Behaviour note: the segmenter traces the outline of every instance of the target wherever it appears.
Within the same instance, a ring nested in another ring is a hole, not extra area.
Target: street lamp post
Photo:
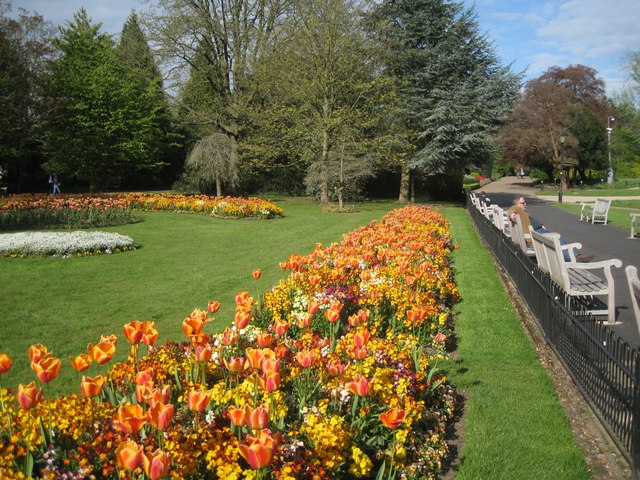
[[[607,126],[608,148],[608,183],[613,185],[614,179],[614,174],[612,166],[611,153],[611,135],[612,131],[611,122],[616,119],[610,115],[607,120]]]
[[[561,132],[560,137],[561,152],[560,167],[560,183],[558,193],[558,203],[562,203],[563,192],[564,182],[564,147],[566,139],[566,134]]]

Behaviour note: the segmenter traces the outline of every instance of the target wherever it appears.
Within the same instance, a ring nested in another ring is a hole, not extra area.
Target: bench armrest
[[[575,263],[576,261],[574,251],[574,249],[578,249],[578,250],[582,249],[582,244],[579,242],[573,242],[575,243],[564,244],[566,245],[561,245],[561,247],[563,251],[567,251],[568,254],[570,259],[571,259],[569,263],[573,262]]]
[[[613,277],[611,271],[612,267],[620,268],[622,264],[621,260],[617,259],[612,259],[596,262],[583,263],[579,263],[569,262],[565,263],[565,268],[568,270],[591,270],[602,269],[609,284],[613,284]]]

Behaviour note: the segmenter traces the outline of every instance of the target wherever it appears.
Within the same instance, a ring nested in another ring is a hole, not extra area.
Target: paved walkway
[[[542,223],[548,230],[558,232],[569,242],[580,242],[583,246],[582,251],[593,254],[595,261],[617,258],[622,261],[622,268],[613,270],[616,291],[615,295],[616,299],[617,325],[610,327],[632,347],[640,347],[640,329],[638,325],[639,319],[635,318],[624,270],[627,265],[634,265],[640,268],[640,239],[629,239],[629,230],[610,225],[592,224],[578,220],[579,216],[554,207],[558,197],[545,197],[537,196],[538,188],[534,188],[531,180],[526,177],[522,179],[515,177],[505,177],[482,188],[492,202],[504,207],[512,206],[515,195],[524,195],[527,200],[527,211]],[[564,202],[594,201],[594,197],[563,197]],[[614,199],[622,199],[622,197],[608,197]],[[640,191],[638,197],[629,197],[640,199]]]

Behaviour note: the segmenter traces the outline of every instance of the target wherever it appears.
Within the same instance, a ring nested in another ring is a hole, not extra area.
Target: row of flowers
[[[156,194],[130,193],[109,195],[103,194],[60,195],[31,194],[11,195],[0,198],[0,229],[14,229],[47,228],[63,226],[85,227],[90,226],[96,227],[131,223],[141,220],[132,213],[139,210],[167,211],[202,214],[225,218],[250,218],[269,219],[283,216],[283,210],[271,202],[257,198],[213,197],[202,195],[189,196],[173,194]]]
[[[138,248],[132,238],[118,233],[106,232],[72,231],[74,232],[25,232],[6,234],[0,234],[0,255],[14,257],[25,257],[30,255],[45,256],[56,256],[65,257],[110,254],[133,250]]]
[[[206,310],[197,309],[181,322],[186,341],[157,344],[159,334],[153,322],[133,321],[122,328],[130,353],[127,361],[108,368],[119,341],[115,335],[104,336],[69,361],[81,375],[79,394],[49,399],[48,386],[58,375],[63,362],[43,345],[33,345],[28,352],[37,381],[0,391],[0,477],[5,478],[190,478],[259,479],[436,478],[446,455],[445,429],[454,409],[454,392],[436,365],[445,355],[452,328],[451,307],[459,299],[449,261],[452,245],[446,220],[436,211],[426,207],[406,207],[346,235],[340,244],[318,245],[308,256],[293,255],[280,266],[290,274],[262,296],[241,292],[236,295],[233,324],[218,335],[205,332],[221,306],[212,300]],[[11,359],[0,353],[0,376],[11,367]],[[251,273],[259,292],[260,270]]]

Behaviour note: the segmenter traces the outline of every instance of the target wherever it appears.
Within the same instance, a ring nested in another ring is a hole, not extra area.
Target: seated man
[[[535,232],[542,233],[548,233],[548,231],[538,220],[531,216],[526,211],[527,203],[525,197],[520,195],[515,198],[514,205],[508,210],[507,214],[510,220],[515,223],[515,214],[521,215],[520,216],[524,232],[529,233],[529,226],[530,224]],[[593,254],[579,253],[574,248],[574,254],[577,262],[588,262],[593,259]],[[563,252],[565,261],[570,261],[571,259],[569,254],[565,249]],[[567,245],[566,241],[561,235],[560,240],[560,245]]]

